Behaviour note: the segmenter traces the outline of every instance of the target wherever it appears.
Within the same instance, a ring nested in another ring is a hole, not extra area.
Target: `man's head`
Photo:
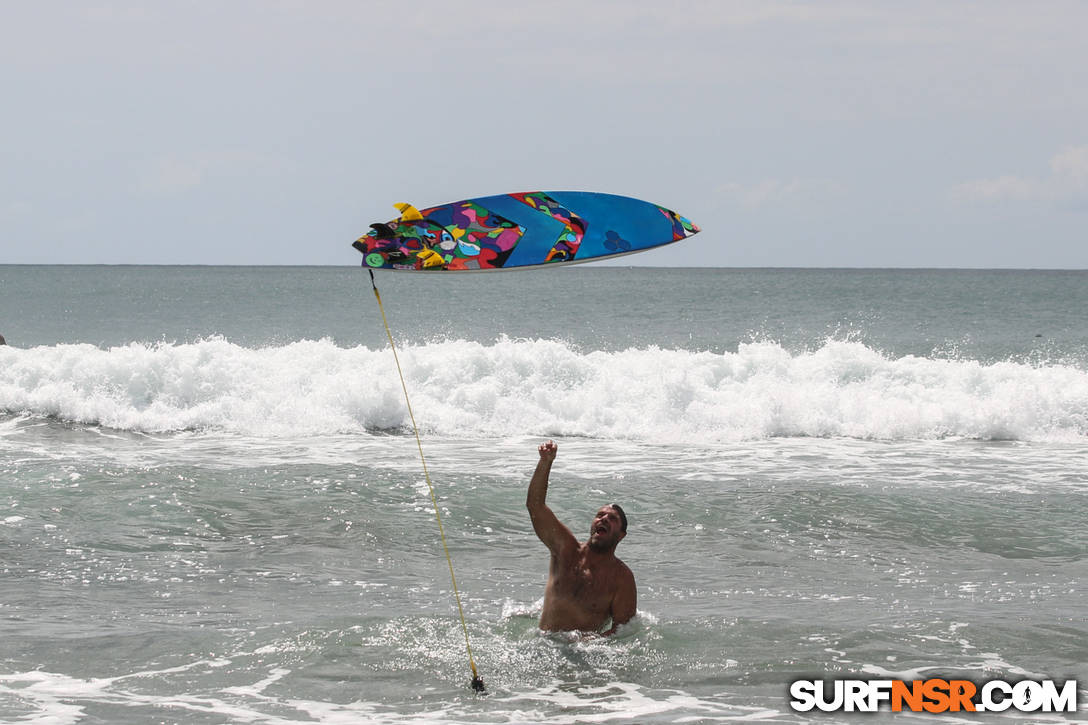
[[[611,504],[602,507],[598,510],[592,522],[590,536],[588,541],[590,548],[596,551],[612,551],[625,536],[627,531],[627,520],[624,510],[617,504]]]

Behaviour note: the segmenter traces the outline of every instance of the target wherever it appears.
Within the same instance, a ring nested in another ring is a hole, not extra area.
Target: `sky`
[[[356,265],[361,261],[350,245],[373,222],[394,218],[396,201],[424,206],[484,195],[527,190],[592,190],[645,198],[690,217],[704,232],[679,244],[618,260],[623,265],[753,267],[863,267],[1088,268],[1088,1],[870,2],[523,0],[285,0],[0,2],[0,263]]]

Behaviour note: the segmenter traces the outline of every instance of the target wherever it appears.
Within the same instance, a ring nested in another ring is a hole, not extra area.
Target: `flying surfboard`
[[[371,230],[352,245],[363,254],[363,265],[375,269],[422,270],[487,270],[576,263],[630,254],[678,241],[701,231],[691,221],[660,205],[628,197],[603,193],[572,191],[536,191],[480,197],[418,210],[410,204],[395,204],[402,215],[388,222],[371,224]]]

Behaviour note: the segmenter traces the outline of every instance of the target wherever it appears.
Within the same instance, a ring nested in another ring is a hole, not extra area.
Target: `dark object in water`
[[[480,677],[474,673],[471,683],[471,687],[477,695],[486,695],[487,693],[484,683]]]

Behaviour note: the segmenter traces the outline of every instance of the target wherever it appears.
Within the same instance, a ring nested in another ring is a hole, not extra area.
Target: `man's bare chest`
[[[577,599],[587,603],[599,601],[606,603],[610,602],[615,590],[615,578],[612,572],[603,567],[591,566],[576,560],[559,567],[553,578],[553,584],[556,595]]]

